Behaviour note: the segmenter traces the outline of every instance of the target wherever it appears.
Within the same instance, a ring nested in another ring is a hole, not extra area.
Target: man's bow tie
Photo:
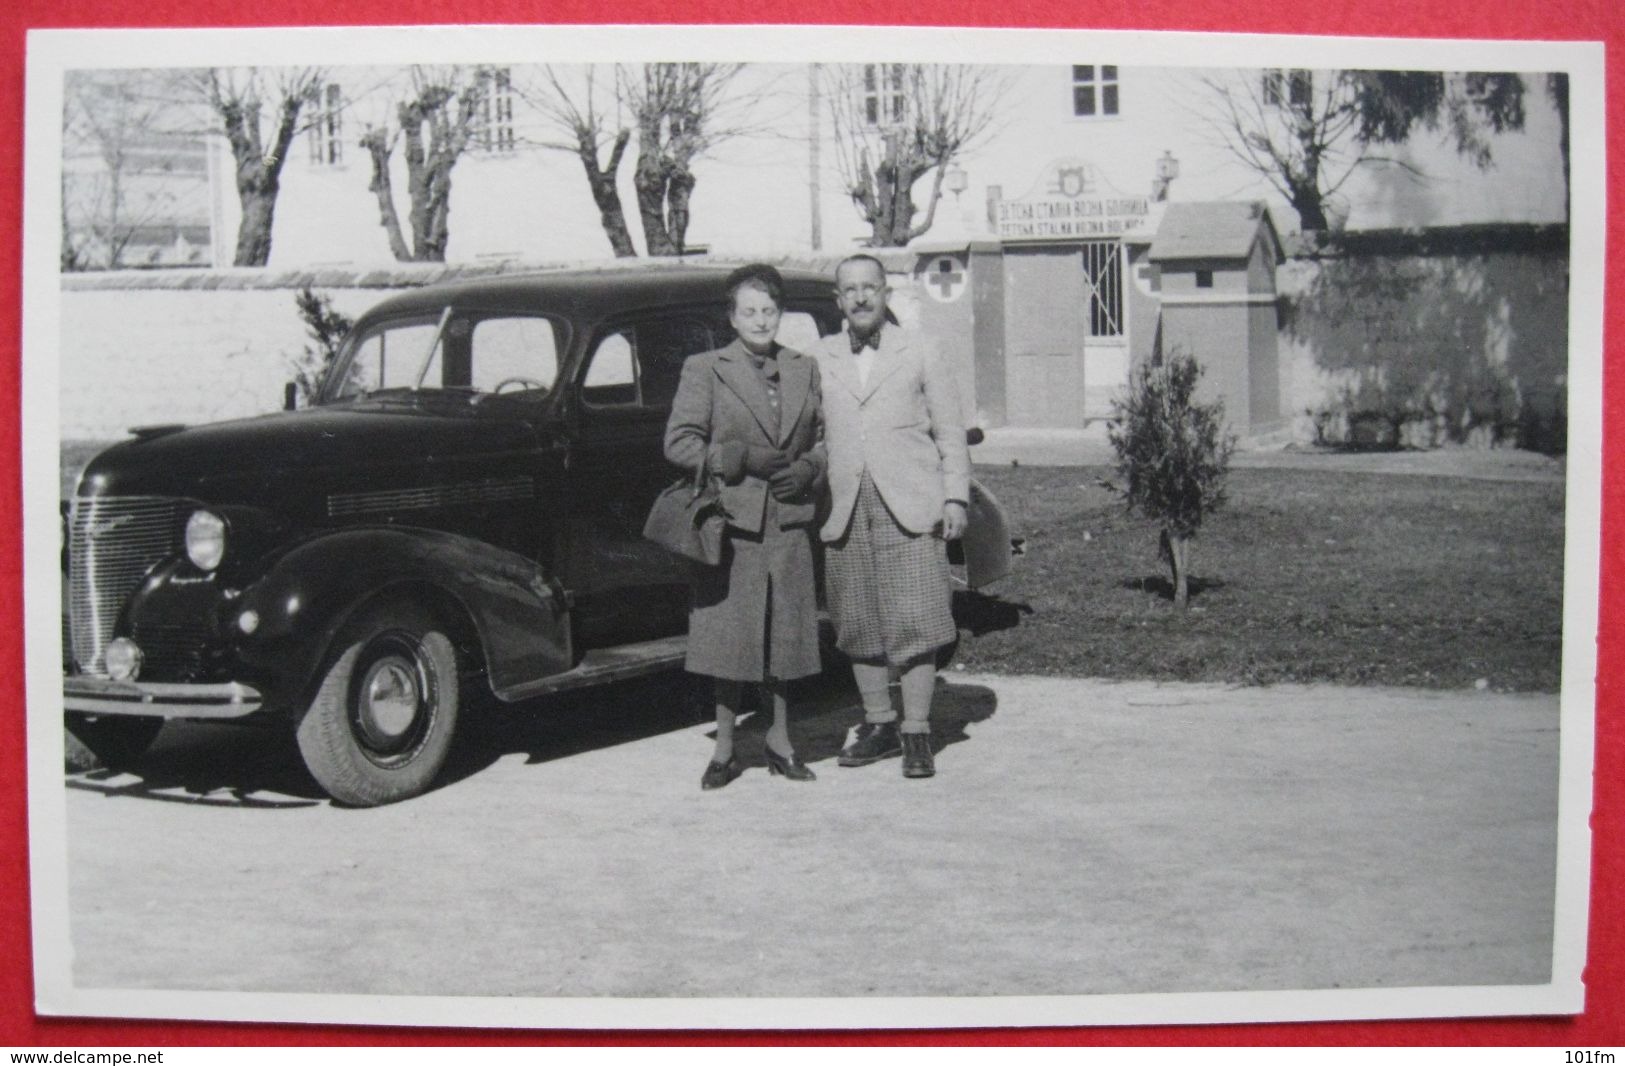
[[[880,344],[880,330],[877,329],[865,336],[861,336],[855,333],[849,333],[849,338],[852,354],[859,354],[865,346],[878,351]]]

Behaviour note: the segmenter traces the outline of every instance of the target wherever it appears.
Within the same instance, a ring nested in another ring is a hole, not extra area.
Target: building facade
[[[1285,235],[1297,230],[1297,215],[1278,192],[1224,149],[1214,86],[1267,84],[1281,72],[1119,67],[1103,64],[998,68],[1006,87],[990,130],[956,161],[966,187],[944,195],[927,240],[999,235],[988,203],[1033,198],[1054,176],[1056,161],[1071,160],[1090,194],[1151,198],[1160,160],[1176,159],[1179,175],[1164,182],[1168,200],[1264,200]],[[870,233],[845,191],[826,79],[810,66],[765,65],[745,68],[731,91],[753,104],[738,133],[696,162],[688,243],[730,256],[849,250],[865,242]],[[612,254],[580,162],[537,104],[538,75],[528,68],[502,68],[483,102],[480,129],[452,172],[448,261],[574,261]],[[1490,137],[1492,165],[1483,168],[1457,151],[1440,131],[1424,129],[1376,163],[1361,165],[1332,199],[1349,230],[1564,220],[1559,118],[1540,77],[1529,77],[1523,130]],[[387,123],[404,86],[397,72],[341,67],[307,110],[306,128],[283,169],[269,266],[363,265],[391,260],[360,135]],[[230,249],[240,216],[227,165],[215,167],[216,244]],[[635,134],[620,168],[619,189],[635,245],[643,249],[632,177],[638,150]],[[890,117],[884,64],[875,64],[874,116],[883,125]],[[574,96],[584,99],[589,72],[602,82],[612,74],[577,67],[563,76]],[[396,151],[393,181],[402,218],[407,212],[405,167]]]
[[[930,229],[889,259],[912,319],[936,334],[957,363],[970,417],[986,425],[1073,429],[1101,423],[1135,365],[1176,347],[1198,355],[1238,432],[1264,435],[1313,418],[1324,397],[1350,388],[1347,353],[1319,353],[1288,332],[1276,276],[1298,246],[1299,217],[1280,191],[1227,148],[1229,106],[1241,99],[1266,123],[1332,84],[1327,72],[1127,67],[1095,63],[987,68],[992,121],[947,170]],[[689,204],[688,248],[727,258],[825,259],[865,247],[872,232],[848,193],[854,154],[837,116],[887,130],[908,115],[898,64],[872,64],[844,70],[854,98],[834,99],[831,72],[814,64],[743,67],[727,92],[729,136],[697,158]],[[574,263],[609,258],[613,252],[573,139],[558,123],[560,90],[579,112],[591,99],[609,131],[631,122],[617,107],[611,67],[501,68],[489,73],[466,150],[451,171],[446,263],[469,265]],[[1346,143],[1328,155],[1329,179],[1346,176],[1326,203],[1331,226],[1347,233],[1561,228],[1567,219],[1561,119],[1544,77],[1525,75],[1522,128],[1483,137],[1490,165],[1459,150],[1446,130],[1422,126],[1406,141],[1357,166]],[[304,108],[303,127],[282,169],[267,273],[319,270],[361,273],[393,263],[363,134],[390,125],[411,84],[405,70],[337,67]],[[186,164],[191,263],[230,264],[241,215],[224,138],[212,137],[201,161]],[[1550,271],[1550,239],[1510,271],[1476,244],[1431,273],[1407,260],[1402,269],[1431,278],[1450,299],[1492,278],[1514,296],[1493,306],[1522,307],[1520,271]],[[634,130],[619,166],[617,186],[634,247],[645,251],[633,178],[640,147]],[[1403,348],[1413,310],[1364,314],[1387,323],[1386,349]],[[397,212],[406,226],[408,174],[397,142],[391,170]],[[1567,288],[1542,292],[1538,319],[1556,322]],[[1504,322],[1496,335],[1550,348],[1563,337],[1520,334]],[[1452,339],[1416,334],[1415,359]],[[927,174],[914,188],[922,216],[936,176]],[[1352,344],[1347,328],[1316,333]],[[195,249],[199,233],[211,238],[207,260]],[[1398,308],[1413,293],[1382,296]]]

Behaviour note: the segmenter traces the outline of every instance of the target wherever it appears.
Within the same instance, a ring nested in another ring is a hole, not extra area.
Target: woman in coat
[[[820,381],[815,360],[778,345],[775,340],[783,307],[783,282],[773,266],[754,264],[735,270],[727,279],[729,319],[738,337],[725,348],[691,357],[685,363],[666,430],[665,453],[669,460],[692,473],[703,463],[721,482],[720,497],[729,518],[722,562],[717,567],[696,567],[686,666],[689,671],[715,678],[716,748],[702,778],[702,789],[722,788],[741,772],[734,750],[734,727],[745,682],[762,684],[774,715],[764,745],[769,773],[804,782],[815,776],[795,754],[788,732],[787,681],[820,672],[812,535],[817,495],[824,481],[825,461],[820,432]]]

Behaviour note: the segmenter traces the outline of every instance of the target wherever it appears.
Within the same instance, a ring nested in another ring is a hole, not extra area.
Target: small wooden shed
[[[1245,436],[1265,433],[1283,426],[1275,274],[1285,252],[1266,205],[1262,201],[1168,203],[1147,257],[1155,269],[1161,300],[1158,355],[1182,350],[1196,357],[1205,369],[1201,389],[1205,396],[1222,398],[1231,428]]]

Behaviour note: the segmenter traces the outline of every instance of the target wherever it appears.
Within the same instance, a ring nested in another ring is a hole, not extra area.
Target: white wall
[[[293,376],[288,363],[307,343],[292,289],[115,289],[63,290],[60,338],[60,438],[106,440],[122,438],[130,427],[168,422],[199,423],[278,410],[282,405],[284,383]],[[391,290],[324,290],[332,295],[336,309],[353,316],[390,294]]]

